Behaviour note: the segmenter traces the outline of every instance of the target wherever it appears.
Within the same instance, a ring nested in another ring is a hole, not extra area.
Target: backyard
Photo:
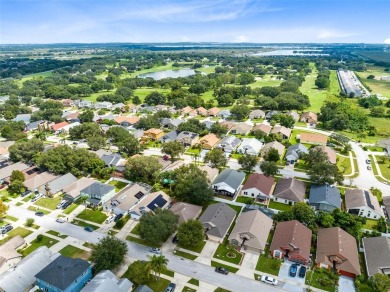
[[[293,207],[290,205],[277,202],[275,202],[272,200],[271,200],[268,206],[268,208],[274,209],[282,211],[288,211]]]
[[[115,192],[118,192],[129,184],[126,183],[121,181],[115,180],[113,180],[109,182],[109,185],[111,185],[115,187]]]

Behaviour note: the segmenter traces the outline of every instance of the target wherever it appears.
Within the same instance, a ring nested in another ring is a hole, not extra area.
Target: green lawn
[[[363,226],[364,229],[376,230],[375,226],[376,227],[378,223],[378,221],[377,220],[371,219],[366,219],[366,223]]]
[[[249,84],[249,85],[251,88],[255,88],[267,86],[278,86],[283,82],[279,79],[274,78],[276,77],[269,75],[271,74],[267,74],[263,76],[262,79],[257,80],[253,83]]]
[[[148,242],[140,238],[138,238],[134,237],[130,235],[126,237],[126,241],[127,240],[137,243],[141,245],[143,245],[151,247],[159,247],[162,245],[155,245],[151,244]]]
[[[2,244],[6,242],[12,238],[18,235],[19,235],[24,238],[31,234],[33,232],[29,230],[21,227],[18,227],[14,229],[7,233],[7,237],[1,240],[0,239],[0,244]]]
[[[81,258],[87,260],[90,255],[90,253],[84,250],[71,245],[67,245],[59,251],[60,254],[66,257],[75,258]]]
[[[136,235],[140,236],[139,226],[139,222],[131,231],[130,233]]]
[[[5,218],[5,219],[16,222],[16,221],[20,220],[19,219],[10,215],[6,215]]]
[[[71,223],[78,226],[82,227],[86,227],[89,226],[93,228],[95,230],[99,229],[100,227],[96,225],[92,224],[88,222],[85,222],[80,220],[74,219]]]
[[[52,75],[52,71],[47,71],[43,72],[37,73],[26,75],[20,79],[16,81],[16,84],[21,87],[24,82],[28,80],[30,80],[36,78],[43,77],[47,77]]]
[[[378,93],[390,98],[390,82],[388,81],[371,79],[367,79],[367,76],[372,75],[376,77],[384,76],[388,76],[390,72],[384,72],[385,67],[375,66],[367,66],[367,71],[363,72],[356,72],[356,73],[371,89],[373,93]]]
[[[115,192],[119,192],[122,189],[128,185],[127,183],[116,180],[113,180],[109,182],[109,185],[111,185],[115,187]]]
[[[328,93],[327,89],[319,90],[315,84],[315,82],[317,75],[317,70],[313,70],[313,72],[305,77],[305,81],[304,81],[299,89],[302,93],[308,96],[310,101],[311,106],[307,109],[311,111],[312,111],[316,113],[320,112],[320,109],[322,106],[327,97]]]
[[[63,212],[63,213],[68,215],[74,211],[78,206],[77,204],[73,203],[71,205],[66,208]]]
[[[36,203],[35,201],[35,205],[45,208],[53,210],[55,210],[58,204],[61,202],[62,198],[61,196],[58,196],[54,198],[46,198],[46,197],[39,199]]]
[[[199,280],[197,279],[191,278],[193,279],[190,279],[187,283],[197,286],[199,286]]]
[[[91,249],[96,247],[96,245],[88,242],[86,242],[82,245],[84,246]]]
[[[22,251],[23,256],[26,256],[37,249],[38,248],[42,246],[45,246],[49,248],[55,244],[59,241],[54,239],[43,235],[43,236],[42,240],[38,242],[37,239],[34,239],[28,247]]]
[[[271,200],[268,206],[269,208],[278,210],[283,211],[288,211],[293,207],[290,205],[277,202],[275,202],[272,200]]]
[[[378,165],[380,170],[383,177],[389,180],[390,180],[390,165],[389,161],[388,163],[381,163],[378,156],[376,156],[376,160],[378,161]]]
[[[181,251],[175,251],[175,255],[177,255],[177,256],[191,260],[194,260],[198,257],[197,256]]]
[[[234,249],[229,250],[227,245],[223,244],[220,244],[215,252],[213,257],[218,259],[222,260],[238,265],[240,264],[242,258],[242,254]]]
[[[231,266],[219,263],[220,262],[211,261],[211,266],[214,267],[221,267],[225,268],[230,271],[228,272],[235,273],[240,269],[232,267]]]
[[[262,255],[260,255],[256,266],[256,270],[266,273],[274,275],[278,275],[281,264],[281,261],[277,259],[269,257],[269,254],[267,250],[266,249],[266,253]]]
[[[329,277],[330,273],[333,273],[329,270],[321,269],[316,269],[313,271],[308,271],[306,277],[306,284],[316,288],[322,289],[323,290],[332,292],[335,291],[335,283],[332,281],[336,281],[335,279],[338,279],[338,275],[334,275],[335,280],[334,278],[334,280]],[[324,285],[324,281],[330,282],[329,283],[328,285]]]
[[[18,202],[17,201],[16,206],[20,206],[24,204],[23,202]]]
[[[42,209],[38,206],[30,206],[29,205],[28,210],[35,212],[42,212],[46,215],[50,213],[51,212],[44,209]]]
[[[53,230],[49,230],[48,232],[47,230],[47,233],[61,238],[64,239],[68,237],[69,236],[61,234],[58,232]]]
[[[250,204],[254,204],[255,200],[254,198],[247,197],[243,196],[240,196],[236,197],[235,201],[239,203]]]
[[[350,158],[348,158],[337,155],[337,165],[342,174],[347,175],[353,174],[352,173],[351,161]]]
[[[88,221],[94,222],[100,224],[101,224],[107,219],[107,215],[98,210],[86,209],[85,208],[78,216],[77,214],[77,218],[79,218]]]
[[[31,200],[33,196],[31,195],[26,196],[22,201],[24,202],[27,202]]]
[[[196,292],[197,290],[190,288],[186,286],[182,288],[184,289],[180,290],[183,292]]]
[[[181,249],[186,249],[197,253],[201,253],[201,252],[203,249],[206,243],[206,241],[202,241],[201,243],[193,247],[185,247],[181,245],[180,244],[179,242],[178,247],[183,248]]]
[[[171,91],[168,89],[157,88],[147,87],[141,87],[143,88],[138,88],[135,90],[134,91],[134,96],[138,96],[143,103],[144,101],[146,96],[155,91],[159,92],[163,94],[167,94]]]

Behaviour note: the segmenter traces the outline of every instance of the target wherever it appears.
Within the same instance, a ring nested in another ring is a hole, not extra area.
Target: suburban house
[[[212,133],[206,135],[199,140],[199,142],[202,146],[203,149],[212,149],[220,140],[218,136]]]
[[[358,252],[358,249],[356,239],[351,235],[339,227],[334,227],[330,228],[318,229],[317,239],[316,262],[318,267],[332,269],[336,270],[339,274],[353,278],[357,275],[361,274]]]
[[[64,117],[68,123],[80,122],[79,116],[80,114],[80,112],[71,112],[73,113],[69,113],[65,116]]]
[[[117,103],[112,105],[112,110],[114,110],[118,109],[122,112],[125,112],[125,104],[123,103]]]
[[[65,107],[72,107],[74,105],[74,101],[71,99],[64,99],[60,100],[60,101],[64,108]]]
[[[265,116],[265,119],[268,121],[270,121],[273,115],[275,115],[279,114],[279,112],[274,110],[270,110],[272,111],[268,111]]]
[[[99,109],[104,109],[111,110],[112,108],[113,103],[112,105],[112,103],[107,101],[102,101],[104,102],[95,102],[97,103],[93,104],[94,108]]]
[[[292,145],[288,148],[285,157],[286,161],[290,163],[290,164],[294,164],[301,156],[303,154],[308,154],[309,152],[308,148],[302,144],[300,143]]]
[[[139,121],[139,117],[137,116],[117,116],[119,117],[115,117],[114,120],[116,123],[117,124],[121,126],[126,128],[132,126],[134,126]]]
[[[317,124],[318,120],[317,114],[316,114],[312,112],[306,112],[302,114],[300,120],[302,122],[308,123],[313,126],[315,126]]]
[[[370,237],[362,239],[364,251],[365,260],[367,271],[368,278],[378,273],[381,273],[386,275],[390,275],[390,238],[383,236],[378,237]]]
[[[193,108],[189,106],[187,106],[183,108],[180,110],[181,115],[188,115],[192,110],[193,112]]]
[[[390,220],[390,197],[383,197],[383,202],[385,214],[388,220],[389,218]]]
[[[92,101],[86,100],[75,100],[74,103],[78,108],[92,108],[93,106],[93,105]]]
[[[249,115],[249,119],[261,119],[265,118],[265,114],[264,111],[258,109],[256,110],[251,111]]]
[[[171,205],[172,201],[172,200],[166,193],[162,191],[158,191],[158,192],[151,193],[148,195],[142,200],[137,204],[130,209],[129,213],[131,218],[137,220],[139,220],[142,216],[143,215],[149,212],[153,212],[157,210],[158,208],[162,209],[166,209],[167,208]]]
[[[191,146],[195,145],[199,140],[199,135],[196,133],[185,131],[183,131],[179,133],[176,139],[176,142],[182,143],[184,147]]]
[[[132,292],[153,292],[152,288],[151,290],[149,286],[145,285],[140,285]]]
[[[312,231],[308,228],[296,220],[291,221],[279,222],[276,227],[272,241],[270,247],[270,252],[273,257],[282,259],[286,256],[289,260],[300,264],[307,265],[310,263],[310,252],[312,236]]]
[[[321,134],[305,132],[301,132],[301,133],[297,135],[297,139],[299,139],[301,144],[302,143],[314,145],[317,145],[326,146],[327,140],[327,136]]]
[[[248,134],[252,128],[252,126],[246,123],[237,123],[232,127],[230,132],[231,134],[244,135],[244,136]]]
[[[172,131],[166,134],[159,139],[159,141],[163,143],[168,142],[176,141],[177,138],[179,134],[180,133],[176,130],[172,130]]]
[[[98,273],[85,287],[81,289],[81,292],[119,292],[127,292],[132,291],[133,283],[126,278],[120,279],[114,275],[111,271],[107,270],[103,270]]]
[[[19,114],[12,120],[15,121],[23,121],[26,125],[30,123],[31,118],[31,114]]]
[[[35,130],[40,129],[45,122],[46,121],[40,120],[32,122],[30,122],[30,123],[26,125],[25,131],[27,131],[27,132]]]
[[[57,123],[51,126],[50,129],[54,132],[56,133],[54,134],[59,134],[64,127],[68,125],[69,125],[69,123],[65,121],[63,122]]]
[[[164,136],[164,131],[160,129],[151,128],[151,129],[144,131],[144,134],[145,140],[149,139],[153,141],[157,141]]]
[[[299,202],[304,202],[306,189],[306,184],[303,182],[294,178],[281,178],[277,183],[272,197],[275,202],[277,202],[292,205]]]
[[[341,200],[340,191],[335,186],[331,186],[327,184],[323,185],[317,185],[313,184],[310,190],[309,203],[312,208],[317,211],[325,211],[330,212],[337,208],[341,210]]]
[[[137,204],[149,194],[151,190],[150,186],[143,184],[134,183],[129,185],[124,188],[113,197],[106,202],[103,206],[103,210],[106,212],[110,212],[116,215],[122,214],[124,215],[129,212],[131,208]]]
[[[52,292],[64,291],[65,292],[80,291],[84,286],[92,277],[92,269],[91,264],[84,260],[78,258],[74,259],[66,257],[61,255],[50,263],[38,273],[35,275],[37,282],[38,287],[43,291]]]
[[[104,154],[99,158],[104,161],[105,165],[108,167],[115,167],[115,169],[119,171],[123,171],[126,161],[127,160],[120,155],[121,154],[116,153],[113,153],[109,154]]]
[[[42,186],[43,186],[49,182],[57,178],[59,176],[50,173],[48,172],[43,172],[24,181],[24,185],[28,190],[33,191],[40,189],[38,188]]]
[[[94,206],[98,206],[104,204],[115,195],[115,187],[111,185],[102,183],[98,181],[95,181],[95,182],[91,184],[85,188],[80,191],[80,196],[88,196],[88,202]]]
[[[181,119],[177,119],[163,118],[161,121],[163,128],[176,129],[180,124],[184,122],[185,121]]]
[[[198,114],[198,113],[196,109],[194,109],[188,113],[188,116],[194,118],[192,117],[196,117]]]
[[[212,188],[216,194],[225,196],[234,197],[238,191],[242,183],[245,178],[245,173],[231,169],[224,169],[214,180],[212,183]]]
[[[257,210],[251,210],[253,211],[241,212],[237,219],[234,227],[229,237],[229,241],[237,248],[244,248],[244,250],[252,251],[259,253],[263,253],[266,248],[267,239],[273,225],[273,220],[261,212]]]
[[[336,164],[337,162],[337,158],[336,151],[332,148],[328,146],[316,146],[315,149],[320,149],[327,155],[329,163]]]
[[[292,131],[291,129],[283,126],[274,126],[274,127],[271,131],[272,134],[279,134],[281,135],[283,139],[287,139],[288,140],[290,138]]]
[[[199,219],[199,220],[203,225],[205,229],[205,233],[211,241],[222,242],[226,235],[230,227],[234,221],[236,215],[236,211],[226,204],[224,203],[217,203],[215,204],[209,205]]]
[[[272,148],[277,149],[278,152],[280,157],[282,157],[284,153],[285,149],[285,146],[279,142],[278,141],[274,141],[272,142],[266,143],[263,147],[261,151],[261,155],[264,156],[267,152],[268,150]]]
[[[300,117],[298,113],[295,111],[290,111],[285,114],[291,116],[294,120],[296,122],[298,121]]]
[[[9,158],[9,147],[15,144],[15,141],[3,141],[5,142],[0,142],[0,159],[3,160],[8,160]]]
[[[35,275],[50,263],[56,259],[60,255],[57,253],[53,253],[50,249],[43,245],[25,257],[12,268],[0,274],[0,291],[14,292],[29,291],[33,288],[34,284],[36,281]]]
[[[231,153],[235,151],[241,142],[242,141],[238,138],[232,135],[229,135],[225,137],[214,147],[222,149],[223,151],[227,153]]]
[[[264,133],[266,135],[270,134],[271,130],[272,130],[272,126],[265,124],[258,124],[254,126],[251,130],[252,133],[256,131],[260,131]]]
[[[5,179],[9,178],[14,170],[23,171],[29,168],[29,166],[24,163],[20,162],[16,162],[18,163],[11,164],[6,166],[2,168],[0,168],[0,182],[3,183]]]
[[[232,117],[232,115],[229,109],[223,109],[225,110],[221,110],[217,113],[217,117],[223,118],[226,119],[230,117],[231,115]]]
[[[196,109],[196,110],[198,114],[199,115],[204,116],[204,117],[208,115],[208,113],[207,109],[204,108],[204,107],[200,107]]]
[[[197,219],[200,214],[202,210],[202,208],[203,207],[192,204],[183,202],[178,202],[174,204],[173,204],[171,208],[170,209],[174,214],[178,216],[179,222],[179,224],[183,222],[185,222],[191,219]]]
[[[216,107],[214,107],[208,110],[208,115],[213,117],[217,116],[217,115],[220,111],[220,109]]]
[[[242,188],[241,191],[241,195],[248,197],[254,198],[260,200],[268,200],[270,197],[272,193],[274,186],[275,182],[274,178],[270,176],[268,177],[263,174],[255,173],[251,173]]]
[[[223,121],[219,123],[221,124],[219,125],[224,126],[229,132],[234,126],[236,124],[230,121]]]
[[[205,124],[206,128],[206,129],[210,130],[213,124],[214,125],[216,123],[215,121],[203,120],[202,119],[201,123]]]
[[[0,274],[13,267],[17,265],[16,264],[20,262],[23,257],[17,250],[21,248],[25,243],[25,240],[19,235],[17,235],[5,243],[1,245],[0,246]],[[1,286],[0,289],[1,291]]]
[[[243,154],[249,154],[254,156],[258,156],[263,145],[258,139],[254,138],[243,138],[241,143],[237,150],[238,153]]]
[[[70,173],[66,174],[54,179],[38,188],[39,192],[49,197],[53,196],[58,193],[63,191],[64,188],[70,185],[76,181],[77,181],[77,178],[73,175]]]
[[[95,182],[97,182],[91,178],[83,177],[69,185],[63,189],[64,197],[67,200],[73,202],[77,201],[81,196],[80,193],[83,189],[89,186]]]
[[[384,213],[382,209],[376,196],[373,195],[369,190],[357,189],[345,189],[345,205],[346,211],[351,214],[372,219],[377,219],[384,217]]]
[[[211,182],[215,179],[219,172],[218,168],[213,168],[207,165],[202,165],[198,166],[198,168],[206,173],[206,176],[209,182]]]

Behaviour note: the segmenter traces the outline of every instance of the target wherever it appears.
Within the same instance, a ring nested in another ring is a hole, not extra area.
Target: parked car
[[[299,274],[297,275],[301,278],[304,278],[306,273],[306,268],[305,266],[301,266],[299,270]]]
[[[9,224],[7,224],[1,227],[0,228],[0,234],[5,234],[14,228],[13,227],[13,226]]]
[[[111,215],[107,218],[105,222],[108,224],[112,222],[116,216],[113,214]]]
[[[31,202],[35,202],[44,196],[42,195],[44,194],[38,193],[37,193],[31,200]]]
[[[330,147],[334,147],[337,146],[333,143],[329,142],[325,144],[327,145],[326,146]]]
[[[163,158],[164,162],[165,161],[169,160],[169,156],[168,155],[164,155]]]
[[[93,232],[94,230],[91,226],[87,226],[83,229],[88,232]]]
[[[123,216],[123,214],[119,214],[115,216],[114,221],[115,222],[119,221]]]
[[[41,211],[39,211],[35,213],[35,215],[40,217],[44,216],[44,213]]]
[[[63,204],[62,205],[62,209],[64,210],[73,203],[69,201],[67,201]]]
[[[366,164],[371,164],[371,160],[369,159],[367,159],[366,162]]]
[[[56,208],[59,209],[61,209],[66,202],[69,202],[65,200],[62,200],[57,206]]]
[[[298,267],[296,264],[293,264],[290,266],[289,273],[291,277],[295,277],[297,273]]]
[[[149,249],[149,252],[156,254],[161,254],[161,250],[158,248],[153,247]]]
[[[174,283],[170,283],[166,289],[165,288],[165,292],[174,292],[176,287],[176,284]]]
[[[369,170],[371,170],[372,169],[370,165],[368,165],[367,168]]]
[[[57,217],[56,222],[60,223],[64,223],[66,220],[62,218],[58,218]]]
[[[226,275],[230,272],[225,268],[221,267],[216,267],[215,270],[215,272],[220,273]]]
[[[275,285],[275,287],[278,283],[279,282],[275,279],[271,277],[267,276],[263,276],[265,275],[261,276],[260,281],[261,281],[268,284],[273,285]]]
[[[21,195],[21,197],[24,197],[31,194],[31,191],[28,190],[24,191]]]
[[[177,244],[179,241],[177,237],[177,235],[175,235],[172,240],[172,243]]]

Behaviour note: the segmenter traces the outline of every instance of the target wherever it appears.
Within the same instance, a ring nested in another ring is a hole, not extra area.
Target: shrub
[[[116,228],[121,229],[124,225],[125,223],[123,219],[121,219],[117,221],[115,225]]]
[[[31,218],[27,218],[26,221],[25,225],[28,227],[32,227],[35,221],[35,219]]]
[[[39,242],[41,242],[43,240],[43,236],[44,235],[40,234],[36,237],[36,241]]]

